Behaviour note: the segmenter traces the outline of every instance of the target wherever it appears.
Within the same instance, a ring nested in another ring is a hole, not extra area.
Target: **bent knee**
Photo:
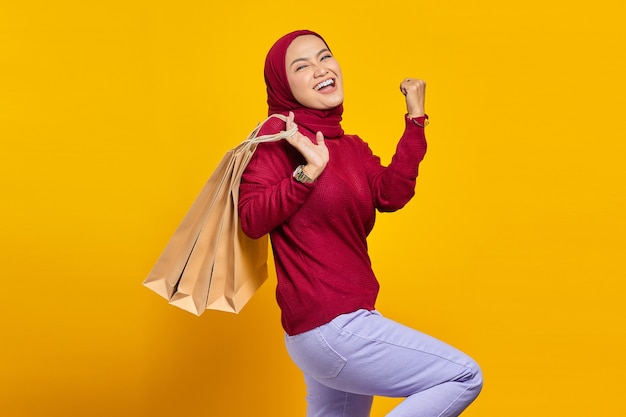
[[[480,367],[477,363],[473,362],[469,368],[468,375],[465,382],[470,390],[475,393],[475,397],[479,394],[482,389],[483,385],[483,375],[482,371]]]

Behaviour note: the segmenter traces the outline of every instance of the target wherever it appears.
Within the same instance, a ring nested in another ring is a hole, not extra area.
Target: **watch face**
[[[306,183],[310,183],[314,182],[304,173],[302,166],[298,166],[295,172],[294,173],[294,178],[299,182]]]

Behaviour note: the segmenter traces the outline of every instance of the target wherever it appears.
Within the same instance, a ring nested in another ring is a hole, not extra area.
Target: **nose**
[[[329,72],[329,70],[321,66],[317,66],[315,72],[315,77],[321,77],[325,75]]]

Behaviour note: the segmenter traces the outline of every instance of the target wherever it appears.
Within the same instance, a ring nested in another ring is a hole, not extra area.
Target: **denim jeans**
[[[439,417],[458,416],[478,395],[482,387],[482,374],[477,364],[468,356],[436,339],[383,317],[378,311],[359,310],[352,313],[341,315],[325,325],[294,336],[285,335],[287,349],[292,359],[304,373],[307,387],[307,417],[369,417],[374,396],[401,397],[406,398],[386,416],[389,417]]]

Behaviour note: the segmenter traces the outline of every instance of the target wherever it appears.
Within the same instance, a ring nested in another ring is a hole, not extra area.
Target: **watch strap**
[[[303,183],[312,183],[315,181],[314,180],[307,176],[303,169],[305,165],[299,165],[295,170],[293,173],[293,178],[297,181]]]

